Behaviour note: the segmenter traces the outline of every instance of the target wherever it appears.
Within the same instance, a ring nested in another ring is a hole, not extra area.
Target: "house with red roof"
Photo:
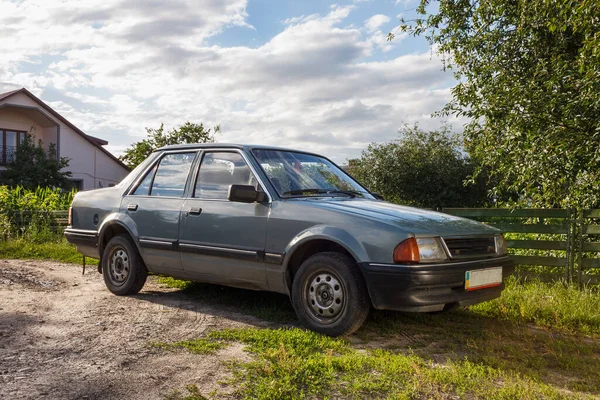
[[[106,149],[107,141],[86,134],[37,97],[23,87],[22,89],[0,94],[0,173],[14,157],[16,150],[26,135],[31,135],[36,142],[41,139],[45,148],[54,143],[57,151],[56,157],[66,157],[70,159],[68,170],[72,172],[71,179],[74,188],[85,190],[103,187],[113,186],[123,179],[129,172],[128,167]]]

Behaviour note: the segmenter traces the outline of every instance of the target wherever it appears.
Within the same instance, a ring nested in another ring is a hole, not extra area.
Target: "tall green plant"
[[[515,194],[534,206],[595,207],[600,204],[600,152],[600,29],[600,2],[596,0],[564,0],[560,1],[538,0],[519,1],[497,0],[480,1],[464,0],[420,0],[415,21],[401,21],[400,29],[414,35],[424,35],[454,73],[457,83],[452,90],[452,100],[443,111],[465,117],[469,120],[464,130],[469,152],[479,158],[497,180],[496,189],[499,193]]]
[[[68,210],[76,191],[65,192],[54,188],[37,188],[33,191],[20,186],[10,188],[6,186],[0,186],[0,240],[5,240],[15,237],[24,237],[33,242],[43,242],[59,238],[60,234],[53,211]]]
[[[61,190],[57,188],[45,188],[39,187],[33,190],[27,189],[21,186],[17,186],[13,188],[6,186],[0,186],[0,212],[29,211],[56,211],[67,210],[71,204],[76,191],[74,190],[67,192]]]

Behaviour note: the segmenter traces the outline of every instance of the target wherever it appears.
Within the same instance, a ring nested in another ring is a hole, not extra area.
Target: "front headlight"
[[[441,243],[438,238],[416,238],[412,237],[403,241],[394,249],[393,256],[394,263],[407,263],[430,262],[443,261],[447,259],[447,256]]]
[[[420,260],[428,262],[443,261],[447,259],[447,256],[438,238],[417,238],[417,243],[419,250]]]
[[[503,235],[499,234],[500,235],[495,235],[495,249],[497,254],[500,255],[506,255],[507,253],[507,246],[506,241]]]

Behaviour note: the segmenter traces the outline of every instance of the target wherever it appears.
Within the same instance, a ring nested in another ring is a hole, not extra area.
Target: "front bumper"
[[[514,272],[514,263],[509,256],[473,261],[450,262],[441,264],[402,265],[397,264],[363,263],[359,264],[366,280],[370,296],[375,309],[383,309],[413,312],[428,312],[439,311],[452,306],[464,306],[489,300],[499,297],[504,287],[504,283],[496,287],[470,291],[465,291],[465,275],[466,271],[495,267],[503,267],[503,280]]]

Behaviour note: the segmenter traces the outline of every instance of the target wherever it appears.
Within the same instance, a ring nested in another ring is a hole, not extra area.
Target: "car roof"
[[[262,149],[266,150],[289,151],[295,152],[315,155],[320,157],[324,157],[316,153],[306,151],[280,147],[273,146],[259,145],[240,144],[228,143],[197,143],[193,144],[181,144],[165,146],[155,150],[156,152],[172,150],[185,149],[189,150],[198,149],[209,149],[213,148],[226,149],[239,149],[243,150]]]

